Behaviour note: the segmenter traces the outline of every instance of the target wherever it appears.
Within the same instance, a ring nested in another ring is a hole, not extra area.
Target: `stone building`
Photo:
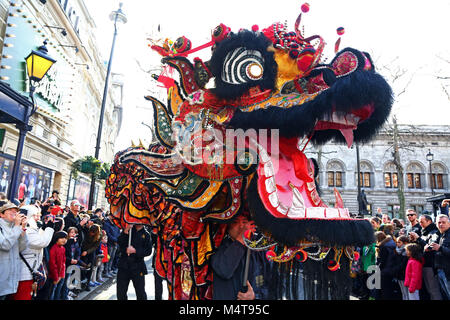
[[[450,126],[412,125],[398,125],[399,139],[399,153],[405,176],[399,177],[393,161],[393,138],[392,129],[388,124],[371,142],[359,146],[361,186],[365,193],[369,204],[369,211],[376,213],[377,208],[381,208],[383,213],[388,213],[392,216],[397,216],[399,208],[398,189],[399,179],[403,179],[405,188],[404,192],[406,203],[406,208],[413,208],[419,213],[425,210],[432,212],[432,205],[425,200],[433,194],[449,193],[450,137]],[[358,212],[357,192],[358,192],[356,147],[349,148],[333,143],[329,143],[320,148],[309,146],[305,150],[308,157],[317,159],[320,167],[320,187],[323,193],[322,198],[329,206],[334,206],[335,200],[333,192],[335,186],[342,196],[345,205],[353,214]],[[430,151],[434,155],[431,164],[431,177],[430,174],[430,163],[427,159],[427,155]],[[430,181],[434,181],[432,186]]]
[[[33,196],[41,200],[46,198],[52,190],[59,190],[63,204],[75,198],[87,206],[89,193],[90,176],[82,174],[75,180],[70,174],[72,162],[85,156],[94,154],[106,73],[106,65],[100,56],[93,31],[96,27],[94,22],[82,0],[28,0],[0,0],[0,41],[1,59],[0,80],[24,96],[28,96],[29,89],[24,58],[33,50],[42,45],[45,39],[49,55],[57,61],[52,67],[46,77],[40,82],[35,94],[38,109],[29,121],[33,129],[27,134],[23,154],[20,175],[24,182],[25,197],[28,203]],[[122,83],[119,75],[113,75],[106,104],[99,160],[112,164],[114,154],[114,142],[120,129],[122,104]],[[6,129],[5,137],[0,150],[0,169],[2,176],[1,184],[7,186],[17,147],[17,129],[11,124],[0,123],[0,128]],[[106,206],[103,182],[97,182],[94,206]]]

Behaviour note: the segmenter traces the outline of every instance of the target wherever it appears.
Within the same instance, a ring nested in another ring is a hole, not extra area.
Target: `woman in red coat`
[[[65,231],[60,231],[55,234],[54,239],[54,243],[49,252],[49,263],[48,267],[49,275],[48,277],[49,281],[52,281],[51,295],[49,300],[62,300],[62,288],[64,283],[65,273],[65,262],[66,258],[65,253],[65,249],[64,245],[66,244],[68,235]]]
[[[404,284],[406,288],[408,286],[409,300],[420,300],[419,291],[422,287],[422,270],[424,262],[422,247],[419,245],[414,243],[406,245],[406,253],[409,258],[406,269],[405,274],[405,280]]]

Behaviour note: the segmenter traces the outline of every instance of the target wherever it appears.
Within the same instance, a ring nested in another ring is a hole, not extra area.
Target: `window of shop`
[[[15,198],[20,200],[24,198],[25,204],[29,204],[37,200],[44,201],[50,196],[51,188],[53,183],[52,178],[52,170],[45,168],[22,159],[19,171],[19,184],[18,191]],[[0,192],[7,194],[9,189],[14,162],[14,157],[4,154],[6,155],[0,156]]]

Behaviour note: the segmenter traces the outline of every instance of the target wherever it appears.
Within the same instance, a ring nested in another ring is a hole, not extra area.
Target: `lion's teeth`
[[[275,191],[276,191],[275,181],[274,177],[270,177],[265,180],[265,184],[266,190],[269,194],[274,192]]]
[[[274,193],[270,194],[268,198],[270,202],[273,207],[277,207],[279,204],[279,200],[276,192],[272,192]]]

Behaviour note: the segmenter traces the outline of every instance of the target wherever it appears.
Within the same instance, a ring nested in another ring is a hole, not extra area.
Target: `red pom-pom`
[[[259,30],[259,26],[255,24],[255,25],[252,26],[252,30],[253,32],[257,32]]]
[[[250,239],[252,235],[252,231],[250,230],[246,230],[244,234],[245,238],[250,240]]]
[[[359,252],[355,251],[354,252],[354,259],[355,261],[359,260],[360,256]]]
[[[302,3],[301,10],[303,13],[307,13],[309,11],[310,5],[308,3],[304,3],[303,5]]]
[[[345,29],[342,27],[338,27],[340,28],[336,28],[338,29],[336,30],[338,35],[340,36],[344,34],[345,33]]]
[[[276,257],[276,253],[274,251],[270,250],[266,252],[266,257],[269,261],[273,259],[272,258]]]

